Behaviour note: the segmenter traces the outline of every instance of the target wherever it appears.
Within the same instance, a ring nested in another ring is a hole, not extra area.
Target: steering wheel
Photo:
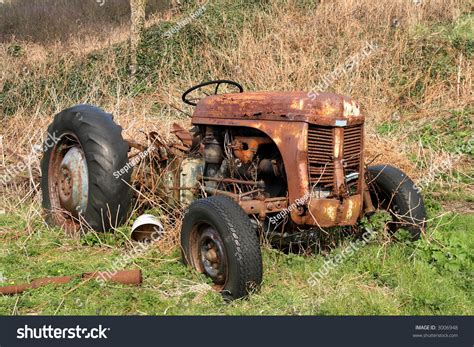
[[[192,92],[196,90],[209,85],[216,84],[215,90],[214,91],[214,95],[218,95],[218,90],[221,84],[228,84],[238,88],[240,94],[241,93],[243,92],[243,88],[239,83],[229,80],[212,80],[214,81],[210,81],[202,83],[192,87],[184,92],[182,96],[182,101],[187,104],[192,106],[196,106],[198,104],[194,101],[198,101],[202,98],[187,98],[188,95]],[[204,92],[204,94],[208,95],[210,94],[208,94]]]

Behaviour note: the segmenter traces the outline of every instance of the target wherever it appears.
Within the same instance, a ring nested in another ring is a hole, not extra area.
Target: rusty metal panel
[[[263,200],[242,200],[238,202],[244,211],[248,214],[255,214],[259,215],[262,219],[265,218],[266,214],[271,213],[280,212],[288,207],[287,200],[286,198],[270,198]]]
[[[292,220],[296,223],[302,225],[310,225],[322,227],[345,226],[354,225],[357,221],[360,215],[362,206],[362,195],[353,195],[342,200],[336,199],[311,199],[308,206],[308,212],[305,216],[292,215]]]
[[[191,147],[193,142],[193,138],[190,132],[182,127],[182,126],[176,123],[173,123],[172,128],[174,130],[170,131],[187,147]]]
[[[308,124],[303,122],[282,122],[260,121],[245,119],[226,120],[224,123],[222,119],[208,119],[207,124],[211,125],[242,126],[257,129],[266,134],[275,143],[279,150],[282,157],[287,175],[289,202],[290,204],[304,196],[308,191],[309,187],[307,157],[307,134]]]
[[[193,115],[192,124],[210,124],[209,119],[219,119],[222,125],[222,120],[238,120],[242,119],[263,120],[286,122],[305,122],[322,125],[333,126],[343,126],[363,123],[364,117],[358,104],[350,98],[336,94],[330,93],[280,92],[248,92],[244,93],[213,95],[203,99],[198,103]]]
[[[197,192],[199,188],[199,182],[198,177],[202,176],[205,163],[202,157],[197,158],[185,158],[181,163],[180,168],[180,172],[179,185],[180,183],[179,196],[180,202],[183,206],[187,206],[192,203],[195,198]]]

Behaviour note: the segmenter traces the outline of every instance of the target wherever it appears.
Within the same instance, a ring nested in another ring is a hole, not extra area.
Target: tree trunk
[[[130,68],[133,77],[136,74],[138,65],[137,56],[138,45],[139,45],[145,22],[145,12],[147,0],[130,0],[131,14],[131,22],[130,45],[131,63]]]

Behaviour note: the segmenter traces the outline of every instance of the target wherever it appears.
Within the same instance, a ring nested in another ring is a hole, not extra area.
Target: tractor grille
[[[344,142],[343,149],[344,167],[344,171],[345,176],[346,176],[352,173],[360,173],[360,168],[362,152],[363,140],[363,129],[362,125],[357,125],[345,128],[344,129]],[[353,179],[349,181],[346,181],[347,187],[350,192],[357,189],[358,179]]]
[[[360,172],[360,164],[362,152],[362,126],[360,125],[344,128],[344,138],[343,155],[344,159],[345,175],[347,175],[351,173]]]
[[[334,164],[333,160],[334,144],[334,129],[330,127],[315,126],[310,124],[308,131],[308,147],[309,169],[309,180],[312,185],[317,184],[326,187],[332,186],[334,183]]]
[[[330,127],[311,125],[310,123],[308,131],[308,147],[309,169],[309,180],[311,185],[318,184],[316,185],[328,188],[334,186],[334,164],[333,160],[334,144],[334,128]],[[359,173],[362,151],[362,143],[363,129],[362,125],[357,125],[344,128],[343,162],[345,171],[344,175],[346,176],[352,173]],[[356,179],[348,182],[348,186],[353,186],[359,181]]]

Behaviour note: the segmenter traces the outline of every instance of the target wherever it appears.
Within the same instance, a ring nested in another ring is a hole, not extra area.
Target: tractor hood
[[[358,104],[350,98],[340,95],[331,93],[301,92],[245,92],[243,93],[213,95],[202,99],[197,105],[193,115],[192,124],[214,124],[231,125],[237,120],[260,120],[286,122],[304,122],[328,126],[343,126],[364,123],[364,118]]]

